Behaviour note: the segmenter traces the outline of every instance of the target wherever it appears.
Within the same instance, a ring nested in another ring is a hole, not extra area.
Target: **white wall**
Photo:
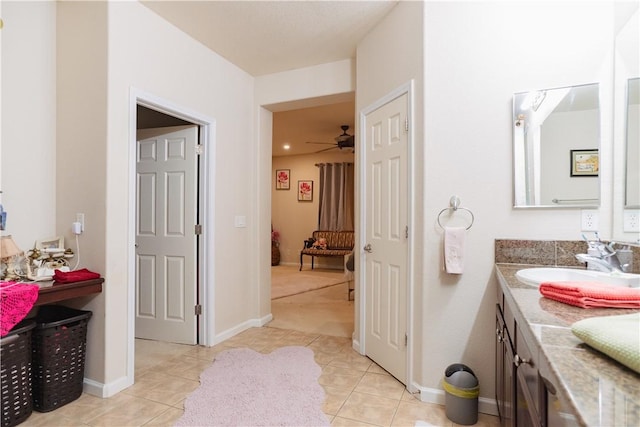
[[[426,388],[439,388],[444,369],[451,363],[462,362],[472,367],[479,377],[482,397],[491,401],[494,395],[493,340],[496,280],[492,272],[494,260],[494,238],[504,238],[580,240],[580,210],[516,210],[512,208],[511,100],[514,93],[536,88],[557,87],[597,82],[611,85],[612,49],[611,6],[604,3],[581,3],[577,19],[575,3],[505,2],[441,2],[425,4],[425,163],[421,173],[425,181],[425,279],[419,286],[424,286],[425,294],[421,309],[424,313],[423,326],[423,375],[419,380]],[[465,274],[457,278],[441,272],[442,233],[435,224],[437,215],[453,194],[459,195],[463,205],[475,213],[475,222],[467,237]],[[610,224],[611,144],[611,116],[606,116],[601,121],[603,188],[600,224]],[[602,110],[609,113],[612,106],[604,104]],[[608,228],[602,231],[608,236],[611,232]]]
[[[252,291],[250,278],[256,269],[246,258],[257,257],[251,243],[254,223],[243,229],[233,228],[233,217],[240,213],[256,219],[253,186],[256,178],[252,171],[254,144],[253,78],[179,31],[137,2],[119,2],[3,3],[3,141],[3,162],[4,202],[9,211],[11,228],[21,245],[31,245],[34,239],[57,234],[66,234],[76,212],[86,212],[87,231],[81,238],[84,265],[106,277],[104,293],[83,303],[94,312],[89,331],[86,377],[108,396],[127,383],[127,307],[129,295],[128,270],[128,214],[131,208],[129,189],[129,142],[131,89],[139,89],[216,121],[216,155],[215,222],[216,269],[210,286],[217,285],[213,327],[216,337],[259,318],[259,295]]]
[[[367,35],[357,47],[357,77],[356,110],[357,114],[387,94],[411,81],[414,83],[414,107],[410,125],[414,141],[414,154],[408,161],[415,165],[414,175],[412,179],[413,192],[410,213],[415,219],[414,230],[410,230],[410,239],[413,239],[415,249],[412,260],[414,296],[413,307],[414,316],[413,331],[409,334],[414,346],[413,357],[415,361],[421,361],[425,358],[422,333],[425,312],[422,307],[422,301],[424,297],[424,250],[423,237],[425,228],[423,209],[425,200],[423,187],[425,146],[425,130],[423,117],[424,94],[423,11],[426,4],[421,2],[400,2],[385,18],[382,22]],[[414,375],[409,380],[420,385],[424,376],[422,363],[415,362],[413,367]],[[360,230],[358,213],[360,209],[358,196],[356,196],[356,231]],[[356,160],[356,176],[360,176],[361,164]],[[360,316],[360,306],[356,303],[356,317]],[[357,326],[354,336],[359,336],[361,325]],[[357,183],[356,195],[361,194],[362,190]]]
[[[55,116],[56,98],[55,82],[56,78],[55,59],[56,45],[55,22],[55,2],[30,2],[2,1],[2,17],[3,21],[1,54],[2,58],[2,108],[0,182],[2,183],[0,201],[8,212],[7,229],[3,234],[12,234],[19,247],[24,250],[32,249],[36,240],[55,236],[56,154],[55,150],[56,130]]]
[[[512,195],[511,99],[514,93],[536,88],[557,87],[597,82],[611,83],[612,20],[610,6],[603,3],[580,5],[580,19],[575,18],[575,5],[570,3],[480,2],[427,2],[422,5],[403,1],[360,44],[357,57],[358,73],[357,111],[410,78],[416,79],[418,121],[416,125],[416,198],[424,205],[412,207],[419,223],[425,226],[412,233],[422,251],[415,254],[415,293],[413,326],[416,349],[414,356],[414,380],[423,392],[423,399],[437,401],[442,398],[441,381],[444,370],[451,363],[462,362],[472,367],[479,377],[485,408],[493,406],[494,389],[493,347],[494,311],[497,284],[493,272],[495,238],[563,239],[576,240],[580,235],[580,210],[514,210]],[[438,213],[447,206],[451,195],[459,195],[463,206],[473,210],[476,222],[468,233],[465,272],[462,276],[450,276],[442,271],[442,231],[436,222]],[[611,119],[602,117],[603,179],[602,188],[608,190],[602,197],[601,224],[610,224],[611,186]],[[603,111],[611,111],[610,105],[603,105]]]

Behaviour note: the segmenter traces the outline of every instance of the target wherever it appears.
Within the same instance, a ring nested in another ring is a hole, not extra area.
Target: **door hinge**
[[[408,336],[409,335],[405,334],[405,348],[408,344]]]
[[[408,240],[409,236],[409,228],[407,225],[405,228],[405,238],[407,238]]]
[[[200,155],[204,154],[204,145],[200,144],[199,144],[195,146],[195,149],[196,155]]]
[[[203,231],[203,229],[202,225],[198,224],[196,224],[195,227],[195,235],[201,235]]]
[[[405,132],[408,132],[409,130],[409,125],[408,118],[409,117],[405,118]]]
[[[202,315],[202,306],[200,304],[196,304],[198,305],[195,305],[195,315]]]

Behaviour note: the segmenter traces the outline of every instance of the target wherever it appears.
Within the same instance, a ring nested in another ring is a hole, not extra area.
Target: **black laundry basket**
[[[36,317],[36,327],[32,336],[33,362],[33,401],[34,409],[40,412],[49,412],[75,400],[81,396],[83,389],[84,370],[86,354],[86,344],[87,328],[92,312],[74,309],[62,306],[42,306]]]
[[[34,320],[23,320],[12,328],[7,335],[0,340],[0,371],[1,393],[1,406],[2,410],[1,427],[7,427],[18,425],[27,419],[32,413],[33,408],[32,401],[32,369],[31,338],[35,324]]]

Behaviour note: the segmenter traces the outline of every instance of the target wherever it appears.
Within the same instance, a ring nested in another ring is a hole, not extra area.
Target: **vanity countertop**
[[[519,269],[533,267],[532,265],[504,264],[496,263],[496,272],[499,283],[506,300],[510,302],[516,319],[521,328],[527,327],[528,334],[534,338],[541,364],[547,363],[563,397],[573,408],[579,424],[586,426],[640,426],[640,375],[585,344],[572,333],[570,327],[576,321],[591,317],[634,313],[640,310],[603,308],[585,309],[565,304],[543,297],[537,288],[522,283],[516,279],[515,274]]]

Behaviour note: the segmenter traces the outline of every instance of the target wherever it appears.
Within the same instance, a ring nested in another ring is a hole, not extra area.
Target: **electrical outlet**
[[[599,226],[598,215],[598,210],[588,210],[586,209],[581,211],[581,231],[598,231]]]
[[[84,213],[77,213],[76,216],[76,222],[80,223],[80,231],[83,232],[84,232],[85,228],[85,217]]]
[[[640,210],[636,210],[624,209],[623,232],[640,232]]]

